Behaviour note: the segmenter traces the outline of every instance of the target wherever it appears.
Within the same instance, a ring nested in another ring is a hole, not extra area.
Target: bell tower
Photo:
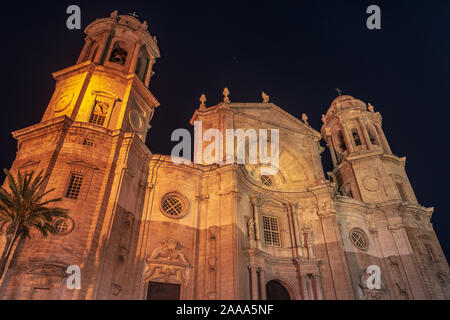
[[[90,24],[85,30],[86,36],[85,43],[76,65],[52,74],[56,81],[56,89],[44,115],[42,122],[65,115],[73,121],[89,123],[112,130],[121,129],[128,132],[136,132],[144,143],[154,111],[160,105],[148,88],[153,72],[154,63],[160,56],[156,38],[151,36],[147,29],[147,23],[139,21],[135,16],[125,15],[119,15],[116,10],[109,18],[99,19]]]
[[[338,193],[368,203],[377,203],[395,200],[417,204],[416,198],[407,176],[405,169],[406,158],[399,158],[393,154],[382,128],[382,115],[375,111],[373,106],[369,102],[368,106],[362,101],[347,95],[341,95],[333,101],[327,113],[322,119],[324,124],[322,128],[322,135],[329,148],[334,168],[331,176],[338,188]]]
[[[11,169],[12,174],[44,171],[48,178],[41,188],[43,192],[53,189],[50,197],[63,199],[58,205],[69,210],[69,218],[54,223],[58,233],[44,238],[37,234],[32,234],[32,241],[23,241],[13,251],[8,265],[0,282],[0,299],[121,299],[120,293],[132,289],[125,286],[139,282],[138,278],[127,283],[127,274],[138,274],[137,270],[131,269],[133,257],[138,255],[134,244],[144,206],[149,164],[152,154],[145,144],[150,122],[159,103],[148,88],[156,59],[160,57],[156,39],[149,34],[147,22],[142,22],[132,15],[119,15],[116,10],[108,18],[98,19],[86,28],[86,41],[76,64],[52,74],[56,81],[55,91],[40,123],[14,132],[13,136],[18,141],[18,151]],[[69,266],[78,266],[81,271],[81,290],[70,290],[66,285],[66,271]]]
[[[370,103],[366,104],[360,100],[348,95],[343,95],[336,98],[323,118],[322,135],[328,146],[334,167],[329,175],[337,187],[336,205],[341,208],[338,214],[339,225],[342,235],[349,234],[351,228],[367,229],[373,250],[367,251],[382,269],[382,280],[390,290],[391,299],[449,299],[448,287],[441,275],[448,273],[448,265],[430,220],[435,209],[421,206],[418,202],[405,170],[406,158],[400,158],[393,154],[382,128],[382,117]],[[356,251],[356,260],[354,259],[355,251],[352,245],[347,245],[345,251],[351,268],[357,280],[360,268],[366,267],[367,263],[364,251]],[[360,212],[354,211],[356,207],[362,208]]]

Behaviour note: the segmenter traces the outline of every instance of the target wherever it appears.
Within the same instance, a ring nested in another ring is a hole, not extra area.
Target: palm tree
[[[9,191],[0,186],[0,231],[6,230],[6,244],[0,259],[0,278],[1,278],[14,245],[19,239],[24,240],[31,237],[29,232],[33,229],[38,230],[45,238],[49,233],[53,234],[57,232],[53,225],[54,219],[58,217],[67,218],[67,210],[55,207],[47,207],[51,204],[63,200],[59,198],[48,200],[43,200],[53,189],[43,193],[39,191],[43,183],[49,176],[43,176],[42,170],[36,177],[34,171],[30,174],[23,175],[19,172],[16,180],[7,169],[3,169],[7,178]]]

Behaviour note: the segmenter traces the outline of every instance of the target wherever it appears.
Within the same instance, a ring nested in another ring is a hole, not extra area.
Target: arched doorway
[[[266,285],[267,300],[291,300],[291,298],[288,291],[287,290],[280,282],[275,280],[270,280]]]
[[[155,282],[149,282],[148,287],[147,300],[180,300],[180,294],[181,286],[176,284],[161,283]]]

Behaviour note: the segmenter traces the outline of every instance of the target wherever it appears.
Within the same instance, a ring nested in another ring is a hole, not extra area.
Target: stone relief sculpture
[[[181,284],[186,287],[189,281],[191,265],[182,251],[182,246],[176,239],[168,239],[170,240],[161,241],[160,246],[153,250],[152,254],[146,260],[146,267],[144,273],[144,282],[157,280],[172,283]]]
[[[308,123],[309,118],[304,112],[302,115],[302,121],[307,125],[309,125],[309,121]]]
[[[247,223],[248,227],[248,230],[249,238],[254,238],[255,234],[255,222],[253,218],[250,218]]]
[[[312,229],[312,225],[310,221],[307,221],[302,229],[303,235],[303,245],[306,250],[306,255],[308,259],[314,259],[316,258],[315,254],[314,243],[314,235]]]

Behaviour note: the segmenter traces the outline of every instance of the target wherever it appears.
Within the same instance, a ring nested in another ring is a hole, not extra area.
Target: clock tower
[[[121,129],[126,132],[135,132],[144,143],[154,110],[160,105],[148,88],[153,72],[153,67],[156,59],[160,57],[156,39],[150,36],[146,22],[142,23],[134,16],[121,16],[114,11],[109,18],[99,19],[89,25],[85,31],[87,35],[85,44],[78,59],[77,64],[53,74],[56,81],[56,89],[44,115],[42,122],[65,116],[74,121],[90,123],[111,130]]]
[[[0,284],[0,298],[5,299],[81,299],[112,298],[126,287],[123,277],[126,273],[126,266],[133,262],[133,235],[138,234],[140,215],[143,211],[149,165],[152,155],[145,144],[150,122],[159,103],[148,88],[153,72],[154,63],[160,56],[156,38],[149,34],[147,22],[142,22],[133,15],[119,15],[116,10],[107,18],[96,20],[86,28],[86,41],[76,64],[52,74],[56,81],[55,91],[40,123],[12,133],[18,143],[17,155],[11,169],[12,174],[43,170],[49,177],[42,186],[42,192],[55,189],[49,196],[63,199],[59,206],[69,209],[69,219],[55,221],[58,234],[42,238],[37,234],[32,234],[33,241],[22,241],[15,247]],[[81,271],[81,290],[69,290],[66,285],[66,271],[69,266],[78,266]]]

